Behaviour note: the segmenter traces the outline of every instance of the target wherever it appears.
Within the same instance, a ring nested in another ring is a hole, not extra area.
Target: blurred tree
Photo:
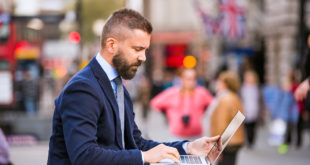
[[[108,0],[78,0],[78,4],[80,1],[80,7],[77,6],[78,17],[80,17],[80,25],[79,29],[82,38],[83,44],[86,43],[92,42],[97,38],[92,30],[94,22],[98,19],[102,19],[106,20],[111,13],[115,10],[120,8],[125,7],[125,0],[112,0],[114,1]]]

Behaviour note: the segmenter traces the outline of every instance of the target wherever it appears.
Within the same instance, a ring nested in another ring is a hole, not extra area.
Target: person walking
[[[249,148],[252,148],[254,144],[255,140],[256,132],[256,128],[259,117],[260,107],[260,91],[257,78],[257,74],[253,71],[249,70],[244,73],[244,80],[243,84],[241,88],[241,95],[245,117],[245,127],[247,140],[247,144]]]
[[[167,89],[156,96],[151,100],[150,104],[152,108],[158,111],[163,111],[167,114],[168,120],[169,129],[172,135],[177,139],[185,139],[189,138],[193,139],[198,137],[202,135],[203,131],[202,122],[202,118],[204,114],[206,107],[208,107],[212,101],[213,97],[205,88],[197,85],[197,72],[193,69],[185,69],[181,74],[181,86],[174,86]]]
[[[24,103],[27,115],[31,116],[35,116],[37,111],[37,102],[38,88],[38,84],[36,80],[34,78],[33,74],[30,70],[26,70],[25,72],[24,70],[24,79],[22,85],[22,92],[24,100]]]
[[[211,104],[213,104],[208,111],[210,110],[210,136],[223,133],[225,129],[231,121],[237,112],[239,111],[243,113],[243,108],[242,104],[241,99],[238,95],[239,90],[240,86],[240,81],[237,75],[230,71],[225,71],[220,73],[216,83],[216,95],[215,102]],[[220,165],[235,165],[237,159],[237,155],[245,140],[244,133],[244,126],[242,125],[237,131],[228,144],[222,154],[222,159],[217,163]]]
[[[12,165],[12,163],[10,161],[10,156],[9,145],[3,132],[1,128],[0,129],[0,164],[3,165]]]

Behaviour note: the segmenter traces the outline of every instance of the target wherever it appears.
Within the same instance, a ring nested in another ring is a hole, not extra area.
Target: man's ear
[[[105,46],[106,49],[109,53],[114,54],[118,51],[118,41],[116,39],[112,38],[107,38]]]

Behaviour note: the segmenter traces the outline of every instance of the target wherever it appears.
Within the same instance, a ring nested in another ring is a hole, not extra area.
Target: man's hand
[[[215,160],[218,156],[222,150],[222,138],[220,138],[217,144],[212,148],[211,149],[211,150],[208,154],[207,156],[211,163],[212,164],[213,164]]]
[[[305,99],[310,88],[309,85],[309,78],[308,78],[305,80],[299,85],[294,94],[296,100],[299,101],[303,100]]]
[[[144,163],[156,163],[163,159],[170,159],[174,161],[175,162],[179,163],[180,156],[176,148],[170,147],[163,144],[160,144],[155,147],[147,151],[143,152]]]
[[[222,140],[219,135],[214,137],[203,137],[196,140],[187,144],[187,150],[188,154],[193,155],[204,156],[211,155],[215,155],[217,156],[222,149]],[[216,142],[218,142],[218,143],[213,149],[212,146],[213,147]],[[212,148],[212,150],[210,149]]]

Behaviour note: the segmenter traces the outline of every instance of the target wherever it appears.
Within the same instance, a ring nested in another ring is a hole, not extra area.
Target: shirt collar
[[[96,56],[96,59],[99,64],[104,71],[107,75],[110,81],[114,80],[115,78],[119,76],[116,70],[101,56],[99,52],[98,53]]]

